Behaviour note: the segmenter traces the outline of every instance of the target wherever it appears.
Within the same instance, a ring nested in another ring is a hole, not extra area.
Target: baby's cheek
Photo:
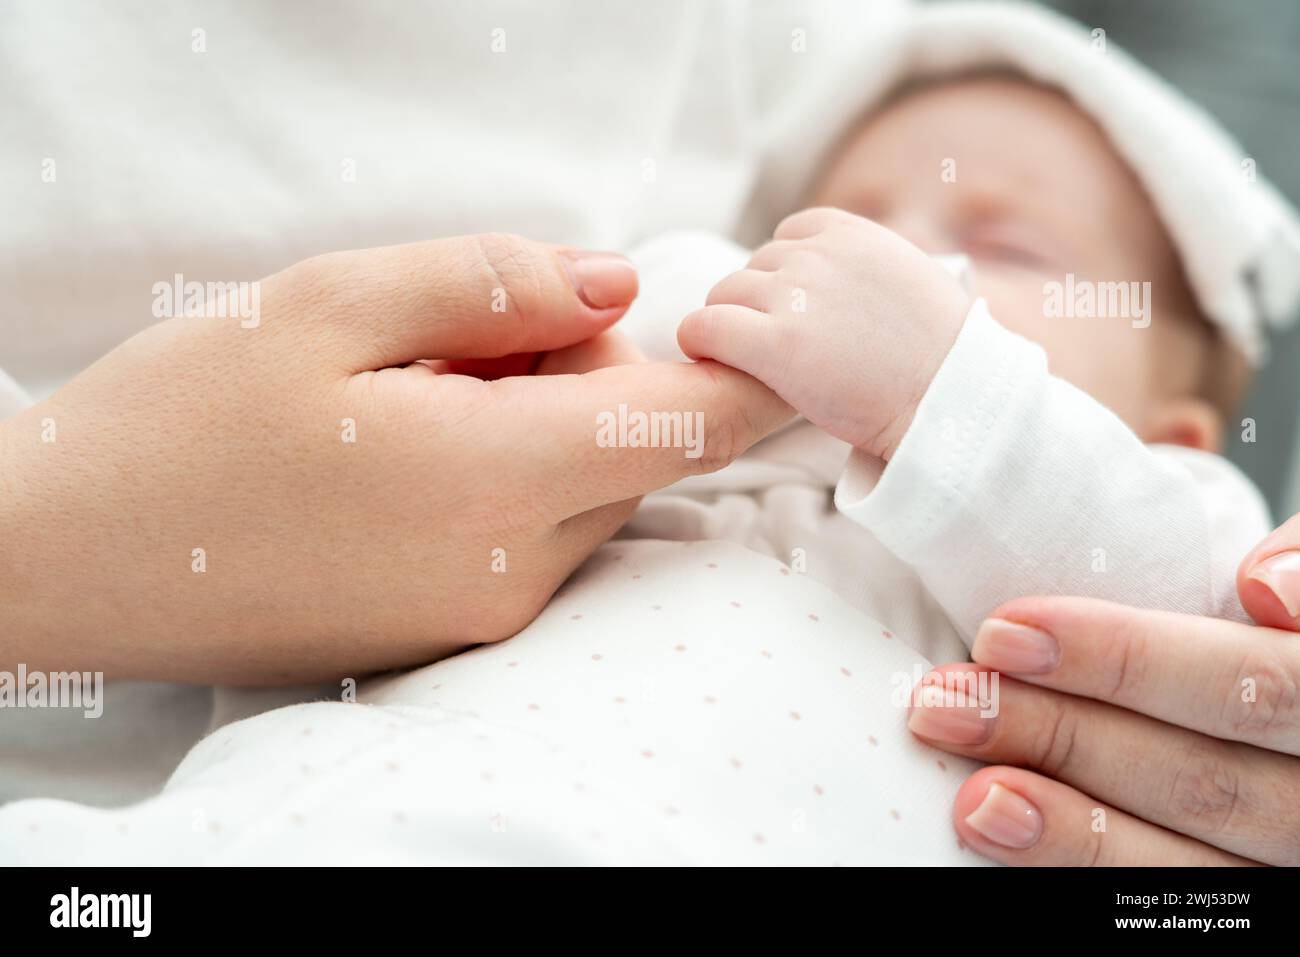
[[[1148,372],[1152,358],[1150,330],[1135,330],[1127,319],[1049,315],[1043,286],[1052,279],[1028,272],[1022,277],[1001,276],[987,269],[976,271],[975,295],[985,298],[994,319],[1009,330],[1044,347],[1050,372],[1083,390],[1130,422],[1141,411],[1150,384]]]
[[[999,270],[976,264],[972,274],[972,295],[986,299],[992,317],[1003,327],[1040,345],[1046,350],[1052,371],[1061,375],[1064,368],[1079,368],[1090,351],[1088,321],[1047,315],[1044,287],[1049,278],[1041,274],[1024,271]]]

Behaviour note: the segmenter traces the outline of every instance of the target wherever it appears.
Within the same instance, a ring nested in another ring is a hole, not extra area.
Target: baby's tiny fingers
[[[777,227],[774,233],[774,240],[794,240],[805,239],[821,233],[832,226],[862,223],[862,218],[844,210],[830,207],[814,207],[790,214]]]
[[[730,274],[713,286],[706,298],[706,306],[733,304],[746,307],[763,312],[772,312],[781,293],[773,279],[772,274],[751,269],[745,269]]]
[[[779,393],[783,391],[775,380],[786,361],[779,321],[765,313],[742,305],[718,304],[706,306],[687,315],[678,327],[678,342],[683,352],[692,359],[712,359],[747,373]]]
[[[806,247],[802,241],[796,240],[777,240],[773,239],[760,247],[752,254],[748,264],[749,269],[764,272],[775,272],[788,265],[798,252]]]

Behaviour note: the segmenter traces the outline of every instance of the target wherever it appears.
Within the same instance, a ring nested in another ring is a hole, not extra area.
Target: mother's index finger
[[[794,416],[790,407],[757,379],[715,362],[660,362],[614,366],[576,375],[506,379],[493,383],[501,402],[518,410],[517,424],[530,433],[546,435],[545,443],[530,443],[528,467],[539,486],[549,487],[548,509],[559,519],[666,487],[684,477],[717,470]]]
[[[1245,742],[1289,754],[1300,755],[1300,646],[1292,634],[1223,620],[1137,609],[1092,598],[1023,598],[1004,605],[982,624],[971,652],[975,661],[1030,683],[1102,701],[1222,739]]]

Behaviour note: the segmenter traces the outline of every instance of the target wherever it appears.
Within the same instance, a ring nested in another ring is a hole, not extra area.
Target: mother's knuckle
[[[292,265],[285,273],[286,278],[292,281],[296,291],[311,289],[323,291],[347,284],[347,278],[353,271],[352,255],[346,252],[333,251],[311,256]]]
[[[363,296],[362,292],[368,280],[361,269],[355,253],[338,251],[320,254],[297,262],[278,275],[273,290],[275,295],[292,301],[294,314],[305,318],[344,319],[351,320],[355,318],[352,314],[356,304]]]
[[[541,268],[530,244],[521,236],[509,233],[485,233],[474,236],[486,292],[475,284],[462,284],[463,296],[484,298],[482,302],[465,301],[460,304],[465,311],[475,313],[486,307],[503,315],[506,323],[500,334],[503,349],[514,350],[524,341],[529,310],[526,304],[539,301],[544,282]]]
[[[1300,715],[1296,714],[1300,701],[1300,687],[1295,676],[1276,650],[1255,649],[1245,654],[1235,674],[1235,681],[1225,697],[1221,718],[1223,726],[1235,736],[1252,740],[1267,737],[1281,736],[1291,740],[1300,740]]]
[[[1045,774],[1051,777],[1058,778],[1068,773],[1080,731],[1080,715],[1066,702],[1056,702],[1053,706],[1056,710],[1049,722],[1045,722],[1033,746],[1036,766]]]
[[[509,233],[483,233],[475,237],[482,263],[490,279],[499,287],[516,294],[536,287],[540,284],[541,276],[538,260],[530,243],[521,236]]]
[[[1085,852],[1087,859],[1079,861],[1081,865],[1087,867],[1105,867],[1114,866],[1120,862],[1116,858],[1113,842],[1109,838],[1104,828],[1090,827],[1091,837],[1087,842]]]
[[[1174,819],[1193,822],[1197,831],[1204,833],[1217,833],[1224,830],[1237,811],[1241,789],[1240,776],[1229,759],[1211,749],[1198,747],[1186,755],[1175,772],[1169,791],[1169,807]]]
[[[737,426],[726,417],[711,424],[706,424],[705,436],[697,463],[702,472],[714,472],[732,463],[743,449],[743,443],[737,433]]]
[[[1140,622],[1129,622],[1118,624],[1099,648],[1101,668],[1111,679],[1110,688],[1103,698],[1114,701],[1131,701],[1140,695],[1146,682],[1149,658],[1146,634]]]

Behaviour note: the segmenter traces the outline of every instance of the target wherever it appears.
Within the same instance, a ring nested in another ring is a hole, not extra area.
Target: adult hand
[[[126,342],[48,399],[0,427],[0,669],[105,671],[109,676],[239,683],[306,681],[430,661],[475,643],[506,638],[532,619],[567,575],[624,522],[638,496],[684,475],[719,468],[791,414],[784,404],[754,379],[713,363],[619,365],[637,357],[605,331],[636,295],[636,274],[622,257],[563,249],[501,235],[483,235],[319,256],[261,281],[259,321],[178,317],[159,323]],[[704,417],[704,454],[692,459],[679,448],[608,448],[597,445],[597,414],[631,409],[700,412]],[[486,380],[445,371],[458,363],[547,351],[541,375]]]
[[[950,664],[928,677],[908,723],[914,733],[938,747],[994,764],[971,775],[958,794],[953,815],[961,839],[987,857],[1013,865],[1131,865],[1300,864],[1300,644],[1292,634],[1300,625],[1300,521],[1299,515],[1271,535],[1244,560],[1238,575],[1239,596],[1260,626],[1142,610],[1080,598],[1027,598],[1006,604],[984,623],[973,647],[975,665]],[[972,669],[1000,671],[997,716],[982,716],[975,685],[961,676]]]

